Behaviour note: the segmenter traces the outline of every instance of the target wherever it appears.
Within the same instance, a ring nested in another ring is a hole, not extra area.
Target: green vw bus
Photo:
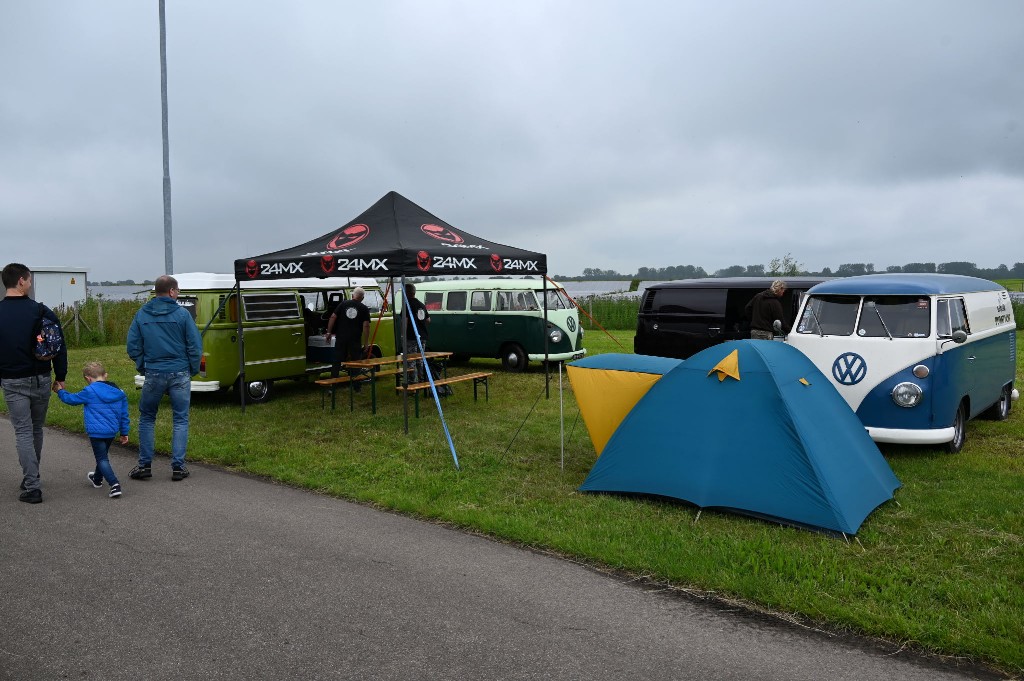
[[[330,370],[334,350],[323,339],[327,321],[339,302],[349,297],[354,287],[361,286],[367,291],[363,302],[371,309],[371,336],[374,355],[395,355],[393,317],[375,279],[352,277],[348,278],[302,278],[287,280],[241,282],[242,318],[245,348],[246,402],[261,402],[269,399],[274,381],[285,379],[307,380]],[[192,392],[216,392],[239,387],[240,366],[238,328],[239,307],[233,274],[184,273],[175,275],[179,285],[178,304],[189,311],[203,336],[203,352],[200,371],[192,380]],[[144,376],[135,376],[135,384],[141,388]]]
[[[431,350],[453,352],[455,358],[483,357],[500,358],[505,369],[513,371],[524,371],[530,361],[544,361],[546,336],[548,359],[553,362],[567,361],[584,357],[587,351],[582,347],[583,333],[576,307],[561,288],[549,284],[546,290],[547,324],[545,328],[544,311],[540,301],[545,300],[543,281],[537,278],[521,279],[475,279],[430,281],[415,283],[418,297],[430,313],[429,344]]]

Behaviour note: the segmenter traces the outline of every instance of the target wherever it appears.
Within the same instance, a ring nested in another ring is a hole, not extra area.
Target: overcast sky
[[[547,253],[550,272],[571,275],[591,266],[630,274],[639,268],[691,264],[713,271],[731,265],[765,264],[787,252],[811,271],[842,264],[971,261],[984,268],[1024,261],[1024,2],[1014,0],[882,2],[625,0],[411,1],[166,0],[174,270],[231,272],[234,259],[279,250],[331,231],[393,189],[451,224],[490,240]],[[91,279],[153,278],[164,270],[158,2],[154,0],[37,0],[0,3],[0,259],[35,266],[85,266]]]

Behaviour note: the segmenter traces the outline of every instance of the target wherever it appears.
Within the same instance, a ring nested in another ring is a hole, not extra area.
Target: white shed
[[[29,296],[53,309],[63,306],[70,307],[76,302],[84,303],[86,299],[87,272],[85,268],[77,267],[29,267],[33,274],[33,287]]]

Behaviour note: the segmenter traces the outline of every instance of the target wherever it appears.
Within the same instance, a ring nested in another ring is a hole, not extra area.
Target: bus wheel
[[[254,404],[266,402],[270,398],[272,382],[268,381],[254,381],[246,383],[245,394],[245,403]],[[236,382],[236,391],[238,386]]]
[[[1000,399],[982,414],[982,418],[998,421],[1004,421],[1008,419],[1011,406],[1011,387],[1008,385],[1003,388]]]
[[[518,372],[525,371],[528,363],[528,358],[523,348],[519,344],[511,343],[502,348],[501,358],[503,368],[509,371]]]
[[[966,436],[966,410],[965,403],[961,402],[957,410],[953,424],[954,430],[954,435],[952,440],[946,443],[946,450],[950,453],[957,453],[962,450]]]

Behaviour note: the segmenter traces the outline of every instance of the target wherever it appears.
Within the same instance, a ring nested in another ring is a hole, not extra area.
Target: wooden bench
[[[335,388],[348,383],[350,398],[350,411],[354,411],[354,396],[353,383],[360,382],[383,376],[399,375],[403,372],[401,368],[395,368],[376,371],[372,373],[362,373],[352,376],[347,373],[336,377],[315,380],[315,384],[321,388],[321,409],[325,409],[325,396],[329,392],[331,396],[331,410],[335,410]]]
[[[482,384],[485,389],[485,401],[489,401],[488,379],[494,372],[476,372],[471,373],[434,379],[433,384],[438,387],[471,380],[473,384],[474,394],[474,402],[478,396],[478,386]],[[418,397],[420,390],[430,390],[430,382],[425,381],[396,386],[396,391],[410,393],[414,396],[415,412],[416,417],[419,417]]]

